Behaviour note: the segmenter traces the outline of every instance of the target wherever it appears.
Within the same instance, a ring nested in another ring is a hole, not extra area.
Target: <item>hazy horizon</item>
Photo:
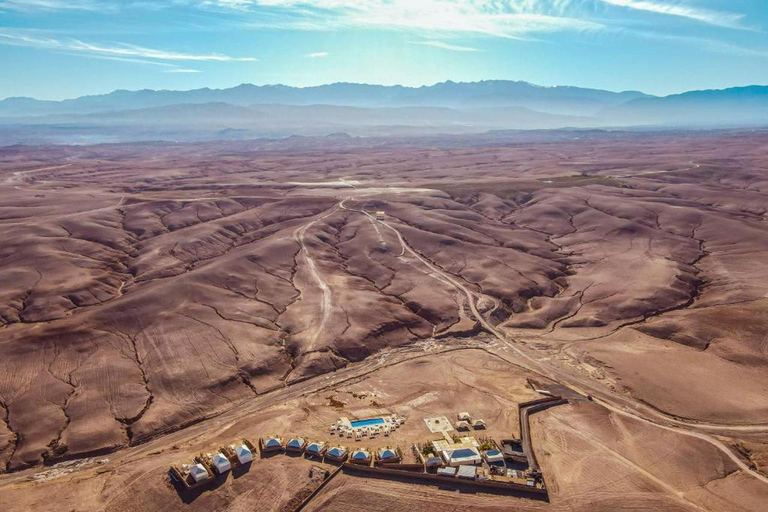
[[[175,1],[103,3],[92,0],[0,0],[0,59],[7,74],[15,79],[0,83],[0,96],[54,100],[107,93],[113,90],[227,88],[243,83],[278,84],[303,87],[340,82],[419,86],[447,81],[470,82],[487,79],[524,81],[544,86],[565,85],[614,91],[637,90],[656,95],[768,83],[768,62],[767,4],[753,1],[593,0],[578,2],[567,0],[485,2],[478,0],[367,0],[257,0]]]
[[[242,86],[269,87],[285,87],[297,89],[309,89],[335,85],[355,85],[379,87],[399,87],[410,89],[428,88],[438,85],[451,83],[458,84],[477,84],[485,82],[502,82],[525,83],[536,87],[548,89],[565,88],[592,89],[615,93],[638,92],[651,96],[665,97],[697,91],[717,91],[755,86],[768,87],[768,83],[752,83],[719,87],[687,89],[667,94],[653,94],[637,88],[620,89],[600,88],[589,87],[573,84],[560,83],[552,84],[539,84],[523,80],[496,78],[490,78],[475,80],[455,80],[450,79],[416,85],[406,85],[398,83],[391,84],[370,82],[351,82],[347,81],[325,82],[315,84],[297,85],[286,83],[264,83],[244,82],[215,87],[203,85],[199,87],[174,89],[155,89],[150,87],[137,89],[120,88],[101,91],[79,96],[65,97],[54,99],[50,99],[21,95],[0,97],[0,101],[18,98],[29,98],[44,101],[62,101],[87,96],[101,96],[120,91],[136,92],[147,91],[162,92],[166,91],[179,92],[187,92],[205,89],[218,91],[231,89]]]

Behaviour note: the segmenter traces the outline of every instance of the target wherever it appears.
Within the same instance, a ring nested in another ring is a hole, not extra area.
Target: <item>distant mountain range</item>
[[[768,86],[757,86],[691,92],[658,98],[636,91],[615,92],[566,86],[544,87],[524,82],[495,80],[468,83],[444,82],[430,86],[412,87],[340,83],[302,88],[279,85],[258,86],[250,84],[224,89],[114,91],[110,93],[60,101],[46,101],[29,98],[10,98],[0,101],[0,143],[31,142],[87,142],[133,140],[203,140],[223,138],[283,137],[293,135],[324,135],[341,132],[357,135],[386,135],[456,133],[472,133],[502,129],[527,129],[617,127],[727,127],[768,125]]]
[[[618,93],[601,90],[562,86],[554,87],[541,87],[526,82],[494,80],[468,83],[444,82],[430,86],[412,87],[341,83],[302,88],[279,85],[260,86],[245,84],[226,89],[212,89],[206,88],[187,91],[151,90],[128,91],[118,90],[108,94],[88,96],[62,101],[42,101],[29,98],[9,98],[0,102],[0,117],[74,113],[78,114],[165,106],[175,104],[223,103],[242,106],[258,104],[311,105],[317,104],[368,107],[394,107],[435,106],[453,108],[469,108],[507,106],[520,106],[555,114],[582,115],[596,112],[600,109],[647,96],[642,93],[631,91]]]

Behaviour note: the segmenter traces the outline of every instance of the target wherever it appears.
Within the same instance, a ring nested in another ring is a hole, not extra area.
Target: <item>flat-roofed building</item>
[[[503,463],[504,457],[500,450],[496,449],[487,450],[483,453],[483,457],[488,464],[492,464]]]
[[[471,465],[479,464],[483,461],[481,455],[478,449],[473,447],[460,447],[455,449],[445,450],[442,453],[442,457],[446,464],[450,466]]]
[[[427,468],[435,468],[440,467],[443,465],[443,461],[440,457],[436,456],[431,456],[433,457],[428,457],[425,462],[426,469]]]
[[[472,480],[476,479],[477,475],[477,468],[472,465],[461,465],[458,467],[457,474],[458,478],[460,478]]]
[[[441,467],[443,468],[438,468],[437,473],[438,475],[442,476],[455,477],[457,469],[453,467]]]
[[[482,463],[482,457],[479,448],[479,443],[471,436],[461,437],[458,441],[454,441],[447,438],[442,440],[433,441],[433,447],[436,453],[440,455],[446,465],[455,467],[461,465],[472,465]]]

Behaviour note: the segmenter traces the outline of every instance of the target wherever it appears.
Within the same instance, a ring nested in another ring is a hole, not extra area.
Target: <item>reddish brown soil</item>
[[[481,331],[457,282],[477,298],[477,309],[530,356],[676,418],[728,426],[768,424],[768,343],[765,336],[768,279],[765,262],[768,251],[768,136],[762,133],[715,133],[558,135],[531,140],[488,138],[404,140],[318,140],[188,145],[147,144],[82,147],[13,147],[0,149],[0,325],[0,469],[9,471],[121,449],[179,429],[312,377],[371,360],[371,356],[435,338],[475,335]],[[728,441],[750,447],[755,460],[764,460],[764,439],[743,434]],[[739,486],[726,478],[718,491],[730,495]]]

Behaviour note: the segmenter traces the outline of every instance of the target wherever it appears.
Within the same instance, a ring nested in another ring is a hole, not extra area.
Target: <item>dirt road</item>
[[[320,320],[315,326],[310,335],[308,345],[305,352],[311,352],[315,347],[317,340],[324,330],[327,323],[330,317],[332,308],[332,296],[330,288],[321,275],[313,258],[305,243],[305,235],[307,230],[321,220],[326,218],[337,211],[340,205],[336,205],[321,216],[303,225],[294,232],[294,238],[301,247],[301,255],[315,283],[320,290],[322,295],[320,306],[321,311]]]
[[[584,379],[570,375],[530,356],[517,347],[509,337],[490,323],[478,310],[476,304],[476,295],[455,277],[422,256],[407,243],[401,233],[389,223],[380,220],[381,224],[393,231],[402,245],[403,251],[407,251],[416,259],[465,294],[471,313],[486,330],[516,354],[522,360],[514,360],[501,356],[510,363],[545,377],[569,388],[583,396],[591,396],[595,402],[617,414],[660,428],[707,441],[730,458],[741,470],[759,480],[768,484],[768,478],[752,469],[726,445],[711,435],[695,431],[695,429],[709,429],[717,431],[761,432],[768,431],[768,425],[723,425],[689,422],[672,417],[628,397],[621,396]]]

